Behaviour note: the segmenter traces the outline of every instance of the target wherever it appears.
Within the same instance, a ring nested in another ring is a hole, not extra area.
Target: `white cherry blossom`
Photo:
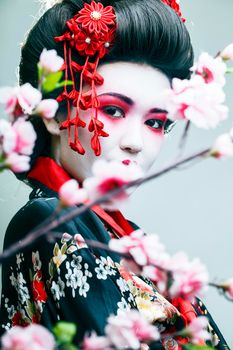
[[[221,56],[223,60],[227,61],[228,60],[233,60],[233,43],[230,44],[221,51],[220,56]]]
[[[172,120],[179,120],[177,119],[189,120],[199,128],[208,129],[217,127],[221,121],[225,120],[228,116],[228,107],[224,105],[225,99],[225,94],[220,84],[212,83],[206,84],[202,76],[196,75],[189,80],[174,78],[172,82],[172,88],[167,91],[166,100],[166,108],[168,111],[168,117]]]
[[[41,92],[28,83],[24,83],[26,84],[16,87],[6,87],[0,88],[0,103],[4,103],[6,113],[10,115],[13,118],[17,118],[25,115],[29,115],[33,113],[33,111],[40,102],[42,98]]]
[[[90,199],[95,200],[100,197],[107,194],[109,191],[117,189],[123,186],[131,181],[141,178],[143,175],[141,169],[137,164],[131,163],[127,166],[120,162],[114,161],[108,162],[104,160],[97,160],[93,165],[92,170],[93,176],[84,180],[83,186],[87,191]],[[105,207],[110,210],[115,208],[120,202],[124,201],[128,198],[129,194],[127,190],[122,190],[120,193],[104,204]]]
[[[197,74],[201,76],[202,76],[206,83],[215,83],[219,84],[222,86],[226,85],[225,84],[225,76],[227,68],[226,64],[223,62],[222,58],[218,56],[218,57],[215,58],[208,54],[208,53],[204,52],[199,56],[198,60],[191,69],[193,71]]]
[[[219,136],[218,137],[215,141],[211,151],[211,155],[214,157],[218,158],[222,158],[233,157],[233,129],[228,133],[226,133]]]
[[[199,344],[199,342],[204,340],[208,340],[210,339],[210,335],[208,331],[207,332],[208,321],[207,317],[201,316],[196,318],[187,326],[183,333],[185,335],[189,337],[189,341],[193,344]]]
[[[61,206],[66,207],[77,205],[83,203],[87,200],[87,193],[85,189],[81,189],[77,181],[73,179],[67,181],[60,187],[59,191],[59,195]]]
[[[15,349],[20,350],[55,350],[55,341],[53,335],[44,327],[40,325],[32,324],[25,328],[17,326],[14,327],[4,334],[1,340],[2,346],[2,350],[11,350]]]
[[[43,99],[38,105],[34,111],[34,114],[43,117],[41,118],[50,119],[54,118],[59,107],[59,106],[58,102],[54,99]]]
[[[105,331],[107,338],[109,339],[116,349],[122,349],[126,348],[135,349],[140,349],[141,342],[146,343],[157,340],[159,340],[160,336],[158,331],[156,327],[151,325],[138,311],[131,309],[121,313],[116,316],[109,316],[108,321]]]
[[[51,50],[43,49],[43,50],[40,56],[39,64],[45,73],[47,74],[59,71],[61,69],[64,62],[64,60],[62,57],[58,56],[56,50]]]

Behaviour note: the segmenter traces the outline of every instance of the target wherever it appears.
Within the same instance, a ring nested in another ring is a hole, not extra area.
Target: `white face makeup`
[[[164,74],[150,66],[132,63],[120,62],[101,65],[98,71],[104,78],[104,84],[97,87],[97,94],[100,102],[100,106],[98,112],[98,119],[102,121],[105,125],[104,129],[110,136],[105,138],[100,138],[102,152],[99,158],[109,161],[135,161],[145,173],[154,162],[160,151],[164,137],[164,126],[166,119],[166,112],[164,112],[163,97],[164,90],[170,87],[169,79]],[[81,181],[90,176],[93,162],[97,159],[90,145],[91,134],[85,129],[79,128],[79,138],[86,151],[85,155],[81,155],[71,150],[68,145],[67,136],[67,131],[61,131],[60,136],[60,149],[58,162],[74,177]],[[80,116],[82,120],[89,119],[90,110],[85,111],[81,111]]]

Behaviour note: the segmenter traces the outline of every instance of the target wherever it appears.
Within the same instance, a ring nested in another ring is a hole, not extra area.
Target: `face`
[[[142,169],[145,172],[150,168],[159,154],[164,138],[164,127],[166,120],[166,113],[164,110],[163,91],[170,87],[169,79],[164,74],[150,66],[132,63],[120,62],[117,63],[105,64],[99,67],[98,71],[104,78],[104,84],[97,87],[97,94],[100,104],[98,111],[98,119],[102,121],[105,125],[104,129],[110,136],[100,139],[102,151],[99,157],[108,161],[117,161],[127,163],[130,161],[136,162]],[[80,155],[70,149],[66,130],[60,132],[59,158],[58,161],[71,175],[81,181],[90,176],[93,163],[97,158],[91,148],[90,143],[92,135],[87,129],[79,128],[79,138],[86,151],[85,155]],[[80,116],[82,120],[89,120],[90,110],[85,111],[81,111]]]

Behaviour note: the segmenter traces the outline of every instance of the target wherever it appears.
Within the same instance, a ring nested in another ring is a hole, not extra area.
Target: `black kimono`
[[[3,265],[2,278],[2,297],[0,319],[0,334],[15,325],[25,326],[33,322],[40,323],[50,330],[60,319],[76,323],[78,328],[75,344],[79,344],[86,333],[94,330],[100,335],[104,334],[104,330],[107,318],[112,314],[116,314],[121,310],[132,308],[138,309],[152,322],[162,329],[181,329],[188,323],[186,315],[175,301],[174,306],[161,296],[156,290],[151,282],[142,277],[140,278],[126,272],[121,265],[119,255],[101,250],[89,248],[83,243],[77,243],[75,237],[96,240],[107,244],[114,232],[112,226],[92,210],[88,210],[80,216],[57,228],[56,232],[61,232],[61,238],[53,238],[51,234],[49,240],[45,237],[38,240],[31,246],[13,256]],[[32,193],[29,201],[15,216],[10,223],[7,230],[4,243],[5,249],[15,242],[25,237],[27,233],[40,224],[53,213],[58,204],[56,189],[69,178],[65,171],[49,158],[41,158],[28,177],[35,188]],[[195,305],[190,306],[187,315],[195,315],[205,314],[210,320],[209,330],[212,335],[217,349],[229,349],[226,343],[213,320],[201,302],[197,300]],[[176,339],[169,338],[156,345],[156,349],[176,349]],[[137,229],[136,225],[123,221],[122,229]]]

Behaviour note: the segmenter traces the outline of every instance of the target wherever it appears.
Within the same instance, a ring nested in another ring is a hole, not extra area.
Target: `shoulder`
[[[49,217],[56,208],[58,204],[58,199],[54,197],[49,198],[36,198],[29,201],[16,213],[8,225],[4,241],[4,247],[6,247],[13,243],[17,240],[21,239],[24,235],[37,226],[42,223],[45,219]]]
[[[4,249],[16,242],[24,238],[31,231],[40,225],[53,214],[57,207],[58,207],[59,201],[57,197],[40,197],[38,198],[34,198],[27,202],[14,216],[9,224],[5,235],[4,244]],[[95,213],[88,209],[83,212],[79,215],[74,217],[70,220],[56,227],[55,232],[66,232],[72,235],[79,233],[85,238],[90,239],[96,239],[99,235],[99,239],[103,238],[105,229],[100,219],[95,214]],[[75,209],[73,207],[64,209],[58,214],[58,217],[62,216]]]

